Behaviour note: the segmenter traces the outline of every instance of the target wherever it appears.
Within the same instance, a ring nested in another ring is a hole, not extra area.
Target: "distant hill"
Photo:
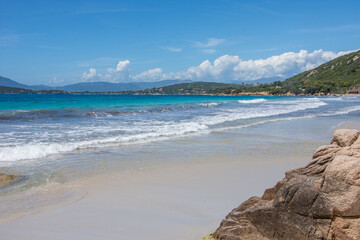
[[[154,82],[137,82],[121,83],[99,82],[85,82],[62,86],[58,86],[54,87],[43,85],[27,85],[19,83],[8,78],[2,77],[0,75],[0,86],[19,88],[35,90],[60,90],[64,91],[87,92],[114,92],[123,91],[140,90],[157,87],[161,87],[176,84],[193,82],[190,80],[166,80]]]
[[[168,86],[143,90],[130,92],[128,93],[135,94],[206,94],[208,91],[220,88],[223,88],[233,86],[237,86],[233,84],[220,83],[212,82],[196,82],[194,83],[186,83],[176,84]]]
[[[86,92],[84,91],[93,92],[105,92],[122,91],[133,90],[137,90],[141,89],[138,85],[131,83],[120,83],[100,82],[83,82],[85,83],[80,83],[68,85],[61,87],[57,87],[58,89],[67,91]]]
[[[29,89],[17,88],[4,86],[0,86],[0,93],[6,93],[11,94],[9,93],[16,94],[22,94],[33,93],[34,91]]]
[[[209,93],[216,94],[239,94],[249,92],[253,93],[262,92],[267,92],[270,94],[286,94],[288,93],[297,95],[306,94],[304,95],[323,94],[343,94],[353,87],[360,84],[360,50],[337,58],[322,65],[314,69],[302,73],[287,79],[284,81],[278,81],[268,84],[261,84],[257,86],[241,86],[235,87],[231,86],[220,89],[210,90]]]
[[[17,88],[29,88],[29,86],[22,84],[19,83],[8,78],[0,76],[0,86],[12,87]]]
[[[195,82],[176,84],[163,87],[154,88],[136,91],[129,91],[129,93],[134,94],[181,94],[206,94],[210,92],[215,91],[218,89],[225,89],[229,88],[234,89],[242,86],[247,87],[251,87],[259,85],[261,82],[265,83],[277,81],[282,78],[275,77],[273,78],[265,78],[254,81],[250,81],[244,82],[235,81],[230,83],[204,82]]]
[[[82,92],[86,91],[91,92],[112,92],[125,91],[140,90],[157,87],[161,87],[174,84],[192,82],[189,80],[163,80],[165,81],[151,82],[145,82],[121,83],[99,82],[91,82],[79,83],[65,86],[61,87],[56,87],[57,89],[67,91],[73,91]]]
[[[312,94],[321,92],[324,93],[344,93],[352,87],[360,83],[360,51],[356,52],[339,57],[316,68],[312,70],[307,71],[285,80],[281,87],[295,93],[303,93]]]
[[[67,94],[70,92],[66,92],[57,90],[35,90],[20,88],[8,87],[4,86],[0,86],[0,94],[5,94],[3,93],[10,94]]]

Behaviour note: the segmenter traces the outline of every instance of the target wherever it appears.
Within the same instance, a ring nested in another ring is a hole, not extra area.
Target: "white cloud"
[[[81,79],[84,81],[101,81],[116,82],[125,81],[129,80],[129,68],[130,62],[129,60],[125,60],[123,61],[119,61],[119,62],[116,67],[117,68],[108,68],[106,74],[99,74],[97,73],[95,68],[90,68],[88,73],[84,72],[82,75]]]
[[[125,60],[123,61],[119,61],[119,62],[116,67],[116,69],[112,68],[108,68],[107,70],[108,72],[105,76],[105,80],[112,82],[114,82],[127,81],[129,78],[129,68],[130,62],[129,60]]]
[[[81,79],[84,81],[94,80],[94,78],[96,78],[98,76],[96,72],[96,69],[94,68],[90,68],[88,73],[84,72],[82,75]]]
[[[281,77],[285,78],[302,72],[308,70],[312,69],[318,66],[339,56],[344,55],[341,52],[337,54],[333,52],[329,51],[324,51],[320,49],[310,53],[305,50],[300,50],[298,53],[292,52],[285,53],[277,56],[273,56],[266,59],[251,60],[245,61],[240,61],[234,69],[234,75],[235,79],[251,80],[255,80],[260,78]]]
[[[129,60],[125,60],[123,61],[119,61],[119,62],[116,67],[116,69],[112,68],[109,68],[108,71],[113,73],[116,72],[122,72],[127,71],[130,64],[130,61]]]
[[[232,80],[249,81],[262,78],[279,77],[286,78],[302,72],[317,67],[323,63],[350,52],[342,52],[336,53],[329,51],[324,51],[320,49],[310,53],[305,50],[301,50],[298,52],[290,52],[264,59],[250,60],[243,60],[236,56],[225,55],[218,58],[212,63],[208,60],[205,61],[199,65],[191,67],[187,70],[182,72],[174,73],[168,75],[181,79],[203,80],[210,81],[221,81]]]
[[[163,74],[162,69],[158,68],[154,68],[156,69],[151,69],[136,75],[131,77],[133,80],[142,81],[156,81],[163,80],[164,75]]]
[[[188,79],[196,81],[231,81],[229,80],[250,81],[264,78],[279,77],[286,78],[318,66],[337,57],[347,54],[354,51],[340,52],[336,53],[331,51],[325,51],[321,49],[310,52],[301,49],[299,52],[289,52],[263,59],[249,60],[243,60],[238,56],[224,55],[214,60],[213,63],[207,59],[197,66],[193,66],[184,71],[167,73],[163,73],[162,68],[154,68],[132,76],[129,68],[130,64],[129,60],[120,61],[115,69],[110,67],[105,74],[98,74],[94,68],[90,68],[89,72],[82,75],[82,79],[86,81],[91,81],[98,80],[115,82],[126,81],[156,81],[168,79]]]
[[[204,48],[217,46],[218,45],[226,41],[225,40],[225,39],[214,38],[210,38],[205,42],[195,42],[195,46],[198,47]]]
[[[184,49],[179,48],[171,47],[164,47],[163,49],[173,52],[180,52]]]

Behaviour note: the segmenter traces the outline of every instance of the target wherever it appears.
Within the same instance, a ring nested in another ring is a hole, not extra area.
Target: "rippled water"
[[[352,97],[243,97],[217,96],[169,96],[113,95],[0,95],[0,161],[7,162],[22,160],[39,159],[56,154],[62,154],[81,149],[88,149],[123,146],[130,144],[139,144],[192,135],[207,134],[215,130],[234,128],[242,128],[272,121],[332,116],[341,115],[360,110],[360,98]]]

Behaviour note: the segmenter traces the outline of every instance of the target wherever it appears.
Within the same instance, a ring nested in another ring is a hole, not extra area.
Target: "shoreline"
[[[0,225],[3,239],[78,239],[145,239],[149,236],[154,236],[160,240],[200,239],[218,226],[220,220],[236,205],[250,196],[263,194],[263,190],[272,186],[283,177],[285,171],[303,165],[310,160],[313,152],[318,146],[323,145],[334,130],[345,126],[360,127],[359,122],[343,122],[346,117],[322,118],[275,122],[237,130],[219,131],[203,136],[190,137],[118,149],[106,155],[101,151],[79,153],[80,159],[75,160],[82,163],[77,169],[71,165],[64,167],[65,171],[48,184],[36,188],[42,191],[29,194],[25,191],[9,197],[2,205],[8,211],[14,210],[18,217]],[[80,167],[87,165],[90,158],[94,158],[92,162],[95,171]],[[121,157],[127,155],[129,168]],[[77,154],[69,154],[69,159],[73,159]],[[319,129],[320,135],[311,128]],[[54,162],[55,167],[62,162]]]
[[[77,181],[71,183],[69,187],[75,187],[76,192],[84,192],[84,196],[69,202],[43,209],[17,218],[12,221],[0,224],[3,239],[49,239],[50,235],[52,239],[98,239],[102,237],[108,239],[144,239],[148,236],[154,236],[160,240],[172,239],[176,240],[191,239],[199,239],[207,233],[215,228],[223,215],[230,210],[239,199],[245,200],[248,194],[260,194],[262,188],[271,186],[278,177],[282,176],[284,170],[300,165],[300,163],[264,162],[260,165],[265,168],[259,170],[260,163],[247,165],[240,163],[197,163],[171,164],[167,166],[160,166],[99,175]],[[251,187],[247,186],[240,187],[234,192],[233,188],[237,186],[240,179],[243,181],[250,180]],[[255,184],[253,177],[256,174],[262,175],[261,180]],[[266,174],[269,169],[273,169],[271,174]],[[238,174],[242,176],[239,180]]]
[[[251,92],[247,92],[235,94],[200,94],[202,93],[194,94],[157,94],[143,93],[145,94],[137,93],[132,93],[112,92],[67,92],[63,93],[0,93],[0,94],[9,95],[19,95],[23,94],[28,95],[137,95],[148,96],[146,95],[153,96],[247,96],[251,97],[268,96],[272,96],[295,97],[330,97],[353,96],[360,96],[360,94],[351,94],[347,93],[343,94],[324,94],[320,93],[316,94],[275,94],[261,93]]]
[[[220,220],[228,212],[240,201],[247,199],[251,195],[261,195],[264,189],[272,186],[289,169],[295,168],[310,160],[313,151],[328,134],[320,139],[305,139],[289,136],[295,123],[284,122],[244,129],[213,133],[209,135],[162,142],[136,147],[129,161],[135,163],[134,168],[124,169],[120,161],[118,168],[112,164],[102,166],[105,170],[88,175],[88,170],[82,173],[72,170],[71,175],[65,174],[65,181],[61,181],[49,188],[45,187],[41,194],[32,194],[33,198],[26,194],[26,201],[18,195],[15,209],[21,215],[21,205],[32,207],[34,203],[47,204],[48,208],[43,208],[39,211],[29,212],[13,221],[1,224],[2,239],[50,239],[97,239],[101,238],[112,239],[145,239],[149,236],[154,236],[160,240],[200,239],[216,228]],[[289,135],[262,134],[265,129],[278,129],[277,125],[289,130]],[[6,209],[11,209],[12,198],[8,198]],[[73,174],[86,174],[82,177],[71,179]],[[85,158],[103,156],[95,154],[86,154]],[[60,198],[64,203],[54,201]],[[179,156],[179,152],[185,153]]]

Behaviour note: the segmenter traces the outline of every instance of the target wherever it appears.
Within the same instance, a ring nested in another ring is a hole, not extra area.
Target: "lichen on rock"
[[[213,238],[213,234],[209,234],[211,235],[208,235],[202,238],[201,240],[216,240]]]
[[[307,166],[286,172],[285,178],[277,183],[273,188],[267,189],[262,197],[252,197],[243,203],[228,214],[214,234],[214,238],[220,240],[234,240],[279,239],[292,240],[296,239],[309,240],[321,239],[326,240],[342,239],[353,240],[360,239],[360,132],[356,130],[340,129],[335,131],[333,138],[330,145],[319,147],[315,152],[312,160]]]

